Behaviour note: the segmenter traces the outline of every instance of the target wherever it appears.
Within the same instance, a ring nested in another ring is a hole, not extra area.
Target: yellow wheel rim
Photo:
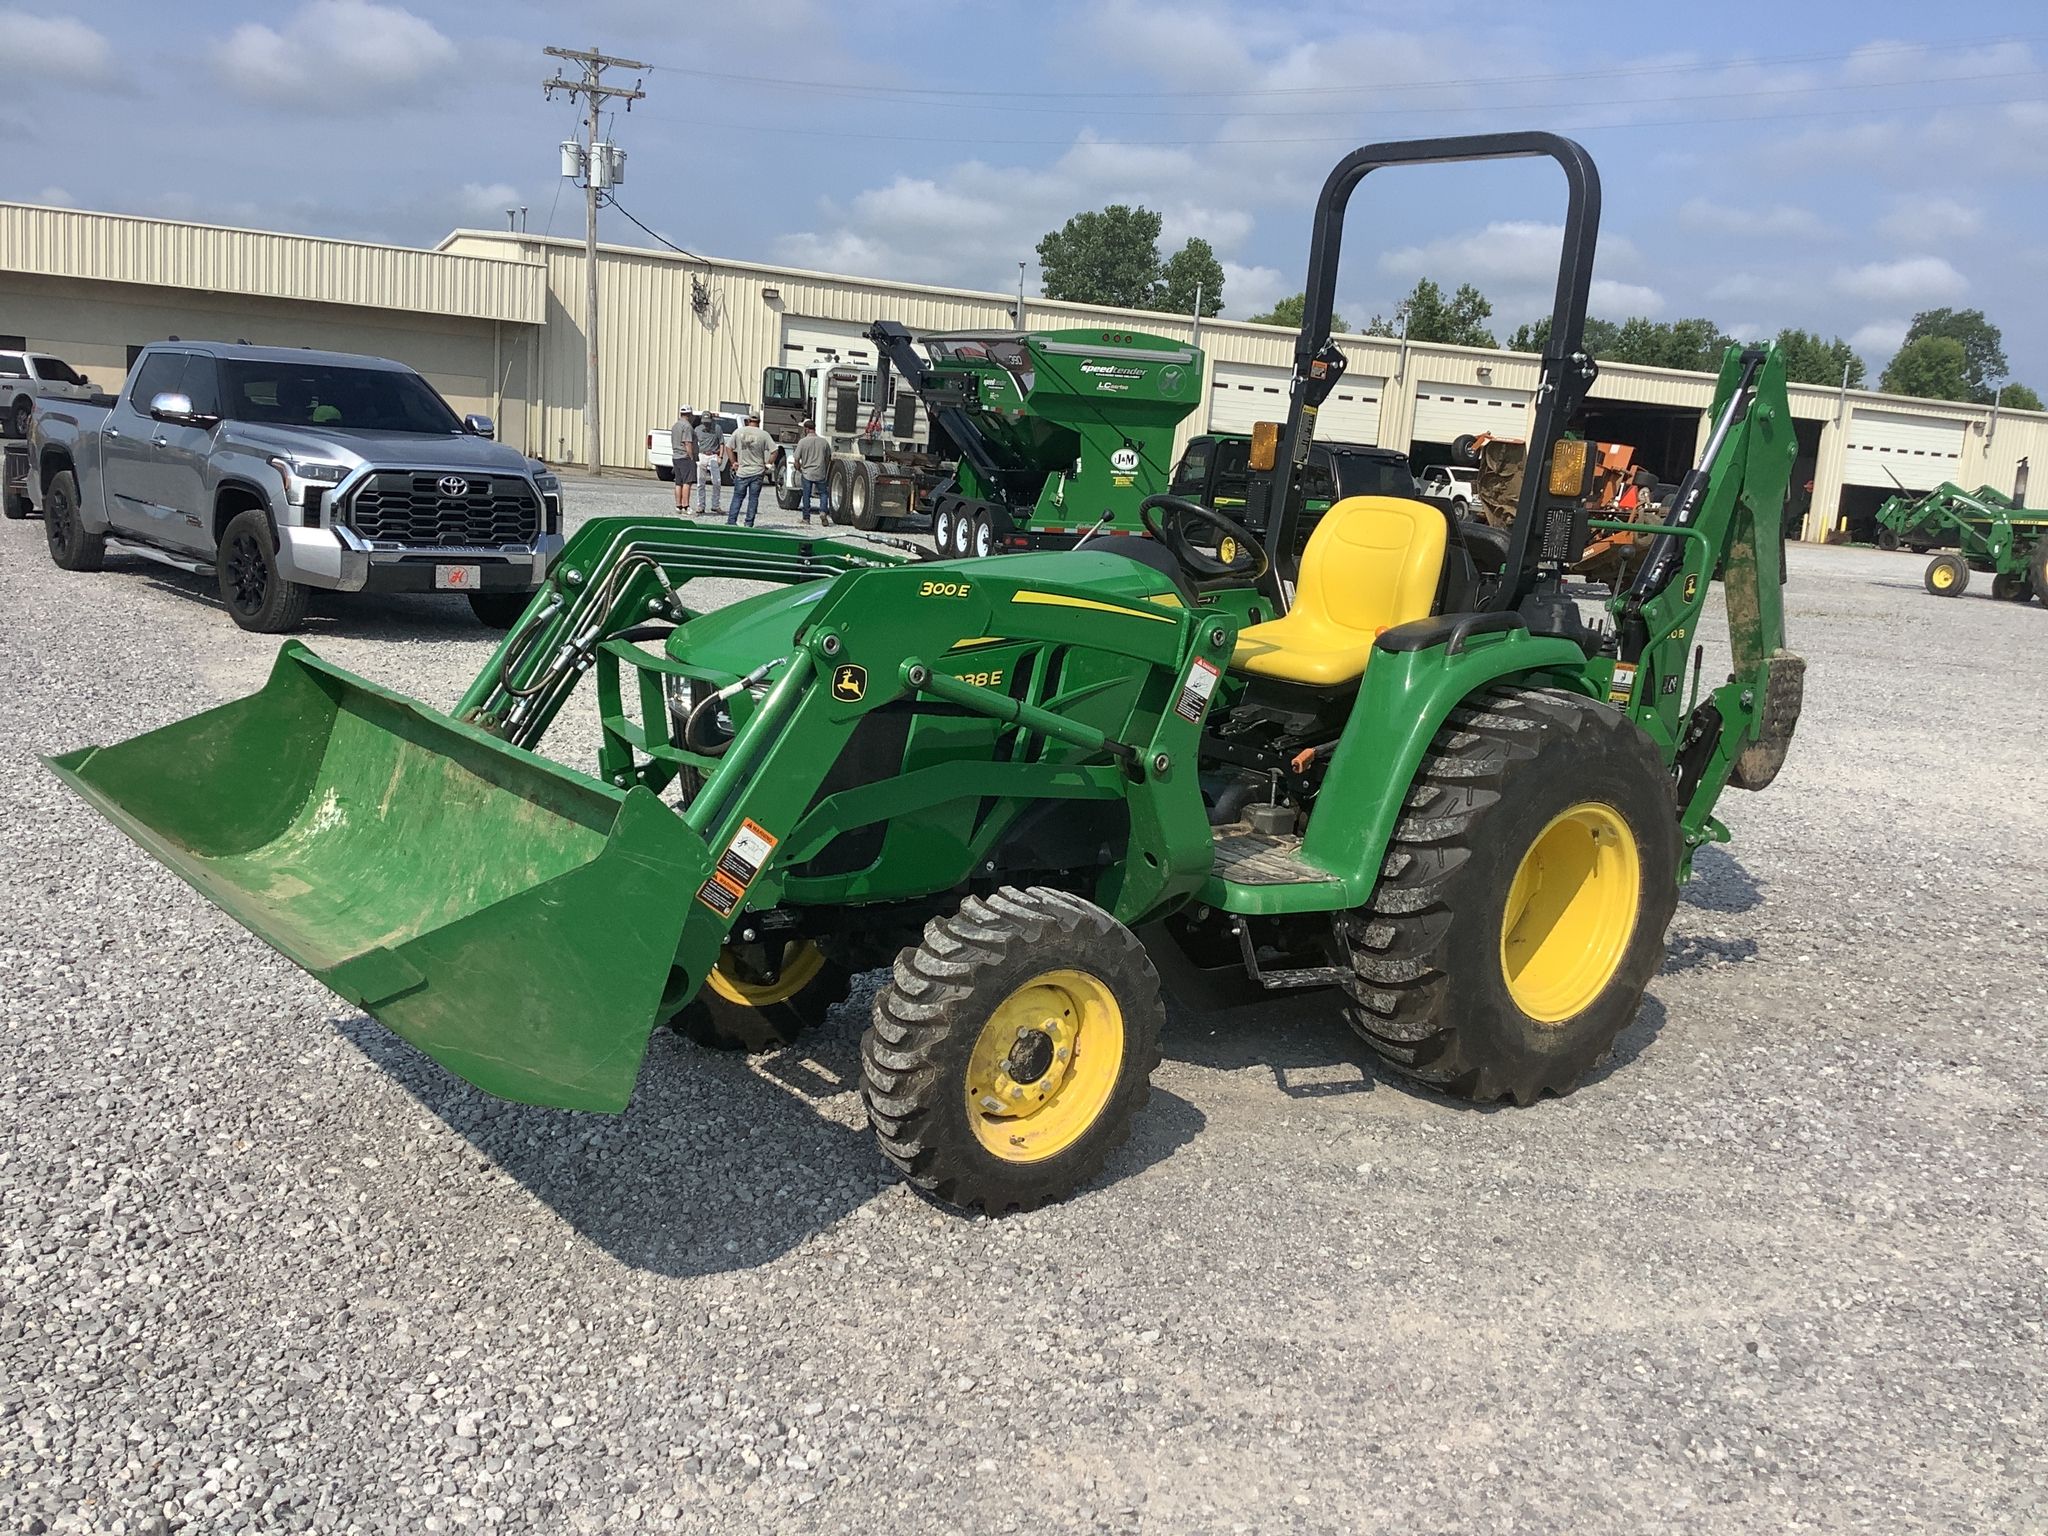
[[[965,1081],[967,1119],[983,1148],[1004,1162],[1031,1163],[1054,1156],[1075,1144],[1098,1120],[1117,1082],[1126,1047],[1122,1011],[1108,988],[1092,976],[1071,969],[1046,972],[1016,989],[995,1008],[973,1045]]]
[[[788,1001],[799,993],[816,978],[825,965],[825,955],[811,940],[797,940],[785,944],[780,970],[773,981],[759,981],[749,978],[748,969],[730,947],[721,949],[720,957],[707,979],[707,986],[718,996],[740,1006],[760,1008]]]
[[[1559,1023],[1582,1012],[1606,989],[1620,967],[1636,927],[1641,901],[1641,862],[1637,842],[1627,823],[1608,805],[1586,801],[1561,813],[1538,834],[1518,866],[1508,894],[1501,933],[1501,964],[1511,998],[1526,1016],[1543,1023]]]
[[[1936,587],[1945,589],[1953,586],[1955,578],[1951,567],[1944,563],[1934,566],[1932,573],[1932,582]]]

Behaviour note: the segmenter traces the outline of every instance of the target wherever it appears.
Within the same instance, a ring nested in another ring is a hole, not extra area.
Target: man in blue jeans
[[[775,446],[772,437],[761,428],[758,415],[749,414],[730,442],[735,458],[735,482],[726,520],[728,527],[737,525],[744,508],[745,527],[755,527],[762,484]]]
[[[801,488],[800,509],[804,523],[809,524],[814,499],[821,524],[829,519],[827,484],[831,462],[831,443],[810,426],[794,446],[793,453]]]

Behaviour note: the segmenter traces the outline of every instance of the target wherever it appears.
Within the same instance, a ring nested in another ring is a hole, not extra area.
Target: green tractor
[[[853,972],[891,965],[861,1047],[861,1090],[883,1153],[921,1190],[990,1213],[1035,1207],[1093,1179],[1144,1105],[1164,1026],[1161,976],[1192,998],[1298,993],[1343,1015],[1389,1068],[1452,1096],[1521,1103],[1572,1089],[1636,1015],[1695,850],[1728,834],[1712,813],[1726,784],[1761,790],[1779,770],[1799,711],[1803,664],[1781,646],[1778,515],[1795,448],[1781,360],[1770,350],[1730,352],[1721,371],[1711,439],[1630,587],[1590,595],[1565,575],[1591,533],[1581,501],[1592,465],[1563,431],[1595,372],[1580,343],[1598,219],[1598,177],[1580,146],[1544,133],[1365,147],[1338,164],[1319,200],[1288,423],[1261,435],[1255,489],[1281,519],[1267,542],[1204,503],[1153,496],[1144,515],[1158,535],[968,561],[923,560],[883,541],[698,529],[663,518],[595,520],[578,532],[531,609],[451,715],[387,692],[288,643],[260,693],[122,743],[52,760],[65,780],[156,856],[270,944],[465,1080],[516,1102],[615,1112],[625,1108],[653,1032],[665,1023],[708,1045],[753,1051],[792,1041],[847,995]],[[1443,508],[1399,496],[1342,498],[1293,556],[1291,486],[1336,373],[1329,330],[1343,212],[1357,182],[1385,166],[1534,156],[1555,160],[1569,185],[1564,251],[1522,497],[1505,558],[1482,558]],[[604,729],[594,775],[537,755],[547,730],[587,675]],[[1702,693],[1692,649],[1714,573],[1724,571],[1734,673]],[[690,607],[692,584],[741,577],[771,589],[709,612]]]
[[[1940,597],[1960,597],[1968,587],[1972,571],[1992,575],[1991,594],[2001,600],[2025,603],[2039,595],[2048,601],[2048,512],[2023,507],[1993,486],[1983,486],[1969,493],[1952,483],[1947,483],[1917,498],[1903,492],[1887,499],[1877,514],[1879,547],[1890,551],[1904,546],[1920,554],[1944,545],[1928,563],[1923,579],[1927,592]]]

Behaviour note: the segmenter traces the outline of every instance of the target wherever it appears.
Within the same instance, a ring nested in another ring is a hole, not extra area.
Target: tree
[[[1613,322],[1589,315],[1584,325],[1583,344],[1588,355],[1597,359],[1612,354],[1620,328]],[[1533,322],[1526,322],[1519,326],[1506,344],[1509,350],[1541,354],[1545,350],[1551,333],[1550,316],[1544,316]]]
[[[1405,315],[1405,335],[1410,340],[1492,348],[1499,344],[1484,322],[1492,315],[1492,303],[1470,283],[1462,284],[1448,300],[1435,280],[1420,278],[1407,298],[1397,305],[1394,319],[1375,315],[1365,334],[1384,336],[1401,334],[1399,319]]]
[[[1159,213],[1119,204],[1071,216],[1060,230],[1046,233],[1035,249],[1042,268],[1045,296],[1055,300],[1131,308],[1150,307],[1159,285],[1161,272],[1157,246],[1162,221]]]
[[[1865,383],[1866,366],[1848,342],[1838,336],[1824,343],[1818,333],[1788,327],[1778,334],[1776,343],[1783,358],[1788,382],[1841,386],[1846,368],[1848,387],[1859,388]]]
[[[2003,407],[2017,410],[2040,411],[2045,408],[2041,397],[2030,387],[2016,381],[2005,383],[1998,398]]]
[[[1913,317],[1900,351],[1927,337],[1954,339],[1963,348],[1966,394],[1939,397],[1989,403],[2009,371],[2000,328],[1990,323],[1981,309],[1957,310],[1945,307],[1920,312]],[[1888,368],[1883,388],[1900,394],[1917,392],[1893,389]]]
[[[1301,325],[1305,306],[1305,293],[1297,293],[1278,301],[1268,312],[1250,317],[1252,323],[1279,325],[1298,330]],[[1333,312],[1330,327],[1332,334],[1349,334],[1351,329],[1340,314]]]
[[[1923,335],[1906,343],[1888,364],[1880,384],[1886,392],[1936,399],[1963,401],[1974,399],[1968,355],[1964,343],[1948,335]]]
[[[1193,313],[1199,292],[1202,317],[1217,316],[1223,306],[1224,272],[1209,243],[1198,237],[1191,237],[1176,254],[1164,263],[1155,307],[1167,312],[1186,314]]]
[[[1644,317],[1632,317],[1618,328],[1611,348],[1602,355],[1606,360],[1697,371],[1712,371],[1718,368],[1723,354],[1733,340],[1706,318],[1683,319],[1671,322],[1656,322]]]

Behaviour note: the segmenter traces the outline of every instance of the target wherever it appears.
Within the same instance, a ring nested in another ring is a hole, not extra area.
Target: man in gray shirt
[[[728,526],[736,526],[744,510],[746,528],[755,527],[762,484],[775,445],[771,436],[760,427],[758,415],[749,414],[742,428],[732,436],[731,445],[735,458],[733,495],[726,519]]]
[[[818,433],[815,427],[807,427],[805,433],[794,446],[793,452],[801,487],[800,507],[804,524],[811,522],[811,506],[815,494],[820,523],[829,520],[826,490],[831,462],[830,442]]]
[[[722,451],[725,443],[725,437],[715,413],[707,410],[699,415],[693,436],[696,452],[696,478],[698,490],[698,510],[718,514],[721,486]]]
[[[680,511],[689,513],[692,491],[696,480],[694,433],[696,419],[687,407],[682,407],[671,430],[672,466],[675,506]]]

